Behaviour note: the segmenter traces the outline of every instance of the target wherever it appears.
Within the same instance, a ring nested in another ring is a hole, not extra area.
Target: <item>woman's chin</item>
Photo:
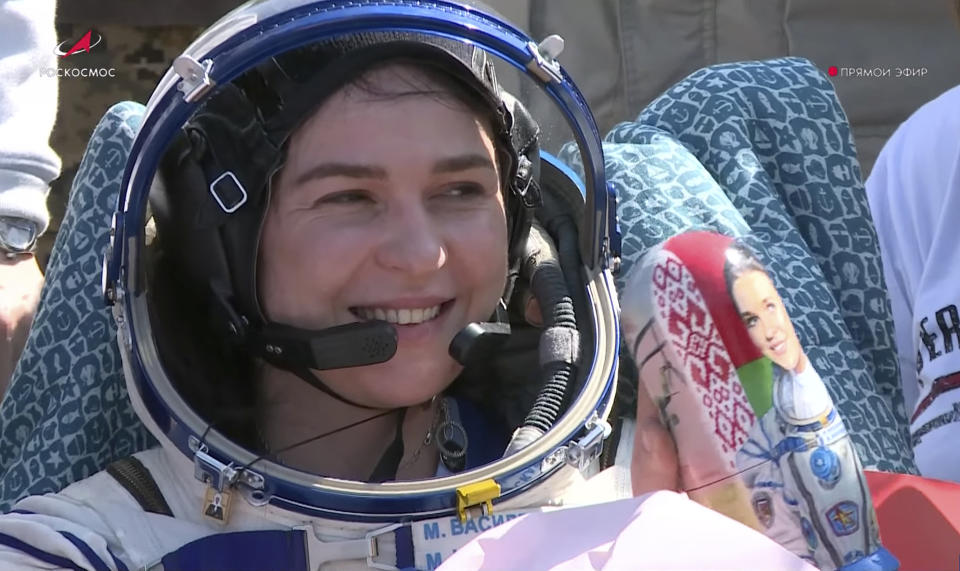
[[[801,358],[785,358],[781,357],[777,359],[772,359],[774,363],[784,370],[792,372],[802,372],[800,365],[801,365]]]
[[[413,406],[424,403],[445,390],[451,383],[454,377],[431,375],[421,372],[414,372],[410,369],[406,369],[404,373],[385,372],[377,377],[358,381],[356,386],[361,387],[366,398],[362,399],[363,404],[385,408],[397,408]]]

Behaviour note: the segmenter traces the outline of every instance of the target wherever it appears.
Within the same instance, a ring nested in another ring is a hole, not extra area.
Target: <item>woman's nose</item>
[[[405,207],[396,209],[390,213],[383,229],[383,239],[377,253],[378,262],[384,267],[396,271],[419,275],[431,272],[443,267],[446,262],[447,253],[440,229],[425,209],[421,207]]]
[[[775,337],[777,332],[777,328],[774,323],[764,319],[761,319],[761,326],[763,329],[764,336],[766,340],[771,340]]]

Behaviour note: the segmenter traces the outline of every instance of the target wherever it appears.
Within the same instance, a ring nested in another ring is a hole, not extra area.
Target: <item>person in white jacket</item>
[[[960,434],[960,250],[957,246],[956,221],[960,208],[960,85],[924,105],[899,127],[884,147],[866,184],[867,195],[876,227],[894,320],[904,396],[910,418],[915,458],[921,474],[927,477],[960,482],[960,455],[956,451],[956,441]]]
[[[54,17],[56,4],[54,0],[0,0],[0,397],[4,393],[25,342],[39,298],[43,278],[34,252],[37,239],[47,228],[49,221],[46,199],[50,183],[60,174],[61,160],[48,144],[56,116],[58,89],[57,78],[40,71],[56,67]]]

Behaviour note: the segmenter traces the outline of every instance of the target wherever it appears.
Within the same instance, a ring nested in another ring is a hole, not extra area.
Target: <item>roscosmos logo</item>
[[[55,67],[42,67],[38,70],[43,77],[71,78],[116,78],[116,68],[110,67],[94,67],[82,65],[110,59],[98,54],[90,59],[80,58],[75,65],[73,60],[62,63]],[[89,54],[93,48],[103,43],[104,39],[102,35],[92,29],[88,29],[79,40],[63,40],[52,51],[63,61],[69,56],[85,52]]]
[[[64,58],[82,51],[89,53],[92,48],[100,44],[103,39],[101,35],[94,32],[90,29],[68,50],[64,51],[64,46],[70,43],[70,40],[64,41],[57,45],[54,52],[59,57]]]

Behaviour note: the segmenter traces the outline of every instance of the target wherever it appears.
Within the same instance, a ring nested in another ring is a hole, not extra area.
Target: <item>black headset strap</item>
[[[355,402],[341,395],[334,391],[328,386],[307,367],[292,367],[288,369],[301,379],[320,391],[345,404],[356,407],[368,410],[376,410],[377,408]]]
[[[404,453],[403,432],[403,425],[407,408],[398,408],[397,413],[397,422],[394,439],[382,455],[369,479],[370,483],[381,483],[395,478]],[[310,385],[341,402],[353,406],[374,411],[374,407],[363,405],[350,400],[338,394],[321,381],[313,372],[304,367],[298,367],[290,370],[295,374]]]

